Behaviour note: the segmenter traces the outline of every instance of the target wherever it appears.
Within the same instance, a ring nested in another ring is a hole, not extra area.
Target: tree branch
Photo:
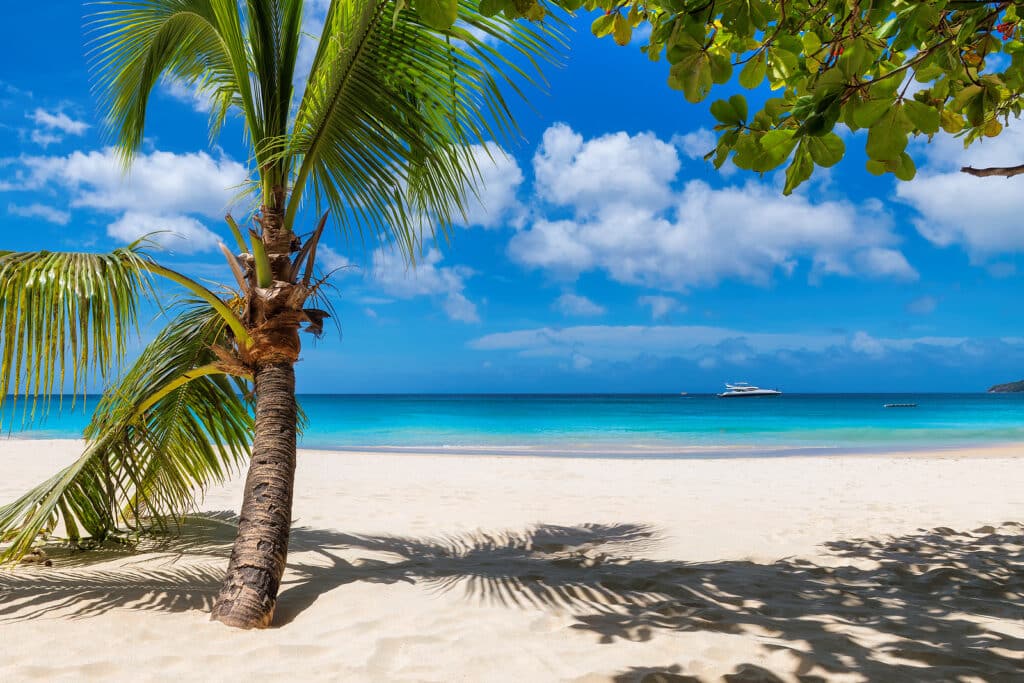
[[[1024,174],[1024,164],[1016,166],[1003,167],[974,168],[970,166],[961,167],[960,171],[971,175],[981,177],[1000,176],[1008,178],[1018,175]]]

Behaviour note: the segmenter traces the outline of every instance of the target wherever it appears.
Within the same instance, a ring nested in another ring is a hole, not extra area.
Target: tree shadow
[[[641,553],[658,542],[654,530],[638,524],[541,526],[520,532],[462,534],[433,539],[360,535],[300,527],[293,530],[289,569],[278,604],[275,626],[288,624],[324,594],[350,582],[417,583],[437,592],[461,590],[467,599],[521,609],[557,610],[571,615],[574,630],[593,635],[597,643],[648,640],[660,632],[715,632],[754,638],[766,651],[785,650],[799,662],[797,676],[806,682],[849,673],[880,681],[956,680],[970,675],[988,680],[1018,680],[1024,655],[1020,626],[1024,618],[1024,525],[1010,523],[963,532],[942,528],[885,539],[850,539],[825,544],[833,562],[818,564],[794,558],[767,564],[742,561],[686,562],[643,559]],[[88,617],[113,609],[209,610],[219,585],[235,529],[229,513],[192,517],[177,536],[138,550],[167,559],[161,566],[133,567],[130,554],[113,567],[74,566],[57,555],[54,568],[0,574],[0,621],[24,620],[55,614]],[[678,665],[654,669],[640,666],[615,674],[615,681],[698,681]],[[779,680],[774,672],[746,662],[725,678],[734,682]]]

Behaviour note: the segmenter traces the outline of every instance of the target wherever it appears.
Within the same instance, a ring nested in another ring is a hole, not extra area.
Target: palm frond
[[[129,338],[137,332],[138,300],[153,297],[153,291],[147,272],[151,262],[136,243],[108,254],[0,251],[0,408],[9,396],[26,398],[25,409],[31,402],[33,418],[41,398],[44,411],[49,407],[51,396],[69,390],[72,395],[85,392],[87,380],[95,374],[105,379],[123,360]]]
[[[244,36],[240,11],[236,0],[112,0],[98,3],[103,8],[91,17],[90,28],[95,34],[90,64],[97,77],[96,86],[104,111],[108,112],[107,124],[127,162],[142,143],[149,96],[161,78],[177,79],[209,96],[214,104],[211,121],[211,139],[216,136],[230,108],[235,106],[244,114],[247,127],[254,140],[261,140],[264,133],[250,85],[250,60]]]
[[[263,184],[264,202],[274,197],[273,188],[285,188],[290,170],[290,161],[285,157],[278,157],[276,163],[267,163],[265,157],[273,151],[273,145],[267,145],[266,140],[280,140],[286,135],[293,96],[293,77],[301,36],[302,0],[248,0],[246,28],[253,75],[254,102],[257,108],[256,117],[262,122],[263,135],[255,140]]]
[[[394,0],[334,0],[330,5],[320,42],[295,119],[292,136],[283,153],[294,159],[298,169],[285,223],[292,226],[305,191],[312,190],[318,201],[326,200],[345,234],[396,240],[397,245],[411,258],[424,230],[446,230],[465,210],[465,190],[475,186],[478,175],[469,147],[472,143],[512,139],[517,128],[499,85],[541,84],[540,61],[553,61],[562,41],[557,19],[547,24],[530,24],[481,15],[478,0],[463,0],[459,6],[459,22],[449,31],[436,31],[421,23],[415,11],[398,9]]]
[[[123,530],[138,531],[164,524],[164,516],[181,514],[192,508],[198,490],[211,483],[224,481],[248,453],[252,424],[248,406],[239,394],[246,388],[240,379],[228,377],[217,370],[214,346],[226,342],[229,328],[217,311],[202,301],[191,302],[154,340],[122,378],[103,395],[84,434],[88,443],[82,455],[71,465],[0,510],[0,536],[13,542],[0,556],[0,561],[16,559],[28,551],[41,532],[53,532],[60,523],[73,542],[85,537],[100,541]]]

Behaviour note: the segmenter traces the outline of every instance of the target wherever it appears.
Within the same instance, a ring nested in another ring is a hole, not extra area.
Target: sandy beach
[[[265,679],[373,681],[795,681],[1010,680],[1020,675],[1024,641],[1024,446],[927,453],[815,457],[648,460],[300,452],[292,548],[274,629],[244,633],[207,621],[233,536],[232,513],[240,502],[240,479],[210,491],[180,535],[138,550],[53,555],[54,567],[22,567],[0,574],[0,680],[220,680],[258,676]],[[76,456],[78,441],[0,441],[6,476],[0,479],[0,501],[7,501]]]

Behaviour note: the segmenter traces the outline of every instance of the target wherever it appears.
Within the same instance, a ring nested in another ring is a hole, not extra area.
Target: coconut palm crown
[[[539,66],[562,45],[558,22],[517,22],[516,17],[542,18],[538,6],[483,9],[479,0],[388,0],[331,0],[310,71],[297,81],[303,0],[139,0],[101,3],[90,24],[96,40],[91,55],[108,127],[127,166],[143,141],[149,96],[163,79],[188,83],[212,101],[211,141],[231,115],[241,116],[250,153],[252,230],[225,218],[237,249],[222,247],[233,282],[217,294],[189,277],[160,265],[143,241],[105,254],[0,251],[0,402],[22,400],[25,410],[45,412],[54,393],[83,393],[91,376],[112,379],[87,426],[85,450],[75,462],[0,510],[0,538],[8,542],[0,559],[17,560],[42,537],[61,529],[73,543],[98,542],[162,529],[191,507],[203,487],[222,480],[250,458],[237,537],[212,618],[240,628],[270,625],[287,553],[295,463],[297,416],[294,370],[300,351],[300,329],[319,334],[328,312],[318,305],[317,247],[329,222],[347,237],[365,237],[392,245],[413,261],[425,234],[444,233],[462,217],[478,177],[470,145],[511,138],[517,129],[502,91],[540,82]],[[141,300],[161,301],[153,278],[168,278],[187,293],[172,319],[126,371],[120,370],[138,321]],[[323,217],[299,231],[297,221],[307,205]]]

